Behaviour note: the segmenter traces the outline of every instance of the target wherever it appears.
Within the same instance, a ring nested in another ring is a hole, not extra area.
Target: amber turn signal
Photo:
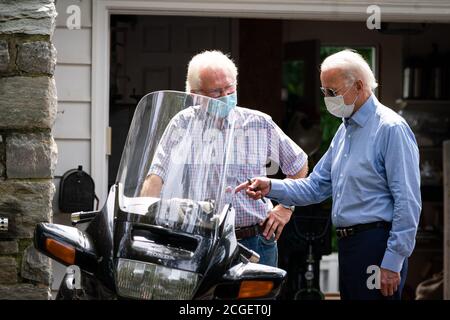
[[[272,281],[258,281],[248,280],[246,281],[242,281],[240,287],[238,298],[240,299],[249,298],[255,298],[267,296],[271,291],[272,290],[274,285]]]
[[[73,247],[57,241],[56,240],[47,238],[45,242],[45,244],[47,251],[53,255],[69,265],[73,265],[75,261],[75,248]]]

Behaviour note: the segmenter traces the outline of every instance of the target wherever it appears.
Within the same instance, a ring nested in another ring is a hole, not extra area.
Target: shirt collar
[[[346,118],[344,119],[344,123],[346,127],[349,125],[354,123],[361,127],[364,127],[371,115],[375,112],[376,106],[376,104],[378,101],[374,94],[371,94],[371,95],[364,103],[356,113],[350,118]]]

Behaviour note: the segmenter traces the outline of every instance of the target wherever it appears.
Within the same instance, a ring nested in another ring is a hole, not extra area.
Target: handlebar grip
[[[258,263],[260,259],[260,255],[254,251],[249,249],[240,243],[238,243],[240,254],[245,257],[245,258],[251,262],[256,263]]]
[[[71,214],[71,220],[73,224],[76,224],[83,221],[90,220],[96,216],[99,212],[97,211],[90,211],[86,212],[82,211],[80,212],[75,212]]]

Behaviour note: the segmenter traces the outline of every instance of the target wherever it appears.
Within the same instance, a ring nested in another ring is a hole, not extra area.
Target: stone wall
[[[56,62],[56,52],[50,40],[54,30],[56,12],[53,0],[0,0],[0,218],[7,218],[9,223],[8,230],[0,231],[0,299],[49,299],[51,278],[50,260],[36,251],[33,246],[32,239],[35,226],[39,222],[52,220],[51,204],[55,191],[52,179],[57,157],[57,149],[51,133],[56,114],[56,90],[53,76]]]

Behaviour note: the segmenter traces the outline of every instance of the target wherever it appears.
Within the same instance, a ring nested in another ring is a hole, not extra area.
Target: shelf
[[[443,253],[443,249],[435,248],[436,249],[426,248],[416,248],[415,247],[414,252],[419,253]]]
[[[426,199],[422,199],[422,203],[426,203],[426,204],[435,206],[439,206],[443,207],[443,201],[439,201]]]
[[[434,100],[430,99],[407,99],[399,98],[401,99],[397,99],[396,102],[398,104],[406,103],[407,104],[427,104],[446,105],[450,105],[450,100],[446,99],[438,99]]]
[[[437,249],[442,250],[443,246],[443,239],[437,235],[423,236],[418,235],[416,238],[416,248],[425,249],[432,249],[436,250]]]
[[[418,230],[416,237],[416,240],[417,246],[426,246],[429,248],[434,248],[432,249],[441,248],[443,245],[443,236],[442,232],[436,231],[422,231]]]
[[[424,191],[437,192],[441,192],[443,189],[443,184],[426,184],[422,183],[421,185],[421,189],[427,189]]]
[[[422,182],[421,187],[428,188],[438,188],[442,189],[442,183],[436,184],[438,183],[423,183]]]
[[[419,150],[422,151],[427,151],[442,152],[442,146],[419,146]]]
[[[427,112],[444,112],[442,113],[450,112],[450,100],[412,100],[396,99],[396,106],[401,110],[405,110]]]
[[[421,185],[421,195],[422,201],[433,202],[443,202],[443,185],[436,185],[431,186],[427,185]]]

